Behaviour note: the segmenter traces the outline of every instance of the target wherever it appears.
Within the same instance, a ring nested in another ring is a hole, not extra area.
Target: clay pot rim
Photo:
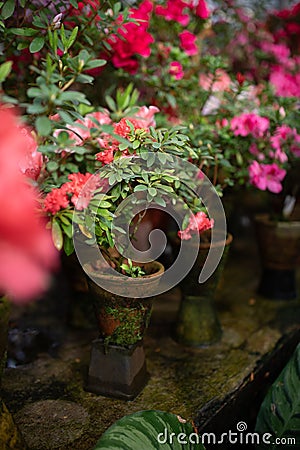
[[[201,234],[200,237],[200,248],[208,249],[211,248],[216,248],[220,246],[224,244],[224,245],[226,246],[230,245],[233,239],[233,237],[231,233],[227,233],[227,237],[225,242],[225,245],[223,239],[216,242],[213,244],[210,243],[212,242],[205,242],[201,243]]]
[[[144,282],[145,279],[149,279],[153,280],[156,278],[160,278],[163,274],[165,270],[163,264],[158,261],[154,260],[147,263],[142,264],[143,267],[151,266],[152,265],[156,266],[156,272],[149,274],[144,275],[140,277],[131,277],[127,276],[125,281],[124,282],[128,281],[133,282],[137,284]],[[91,263],[87,263],[83,265],[87,270],[85,271],[89,274],[94,278],[108,278],[111,282],[116,281],[120,282],[120,280],[118,276],[113,275],[105,273],[97,272],[90,268]]]
[[[256,214],[254,218],[256,223],[261,223],[271,228],[277,227],[278,228],[285,228],[289,229],[293,228],[300,228],[300,221],[298,220],[282,221],[278,221],[270,219],[270,215],[266,213],[264,214]]]
[[[211,242],[201,242],[201,234],[200,236],[200,240],[199,249],[205,249],[216,248],[224,244],[224,241],[222,240],[216,241],[212,246]],[[225,246],[226,246],[230,245],[233,239],[233,235],[231,233],[227,233],[227,237],[225,242]],[[180,238],[176,237],[176,241],[173,241],[177,244],[176,245],[180,246],[181,241]],[[197,245],[197,243],[193,243],[192,245]]]

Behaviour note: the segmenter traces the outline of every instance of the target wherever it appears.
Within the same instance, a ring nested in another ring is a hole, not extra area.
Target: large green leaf
[[[102,436],[98,442],[94,450],[157,450],[162,448],[165,450],[206,450],[201,443],[200,436],[195,433],[191,423],[184,421],[177,416],[170,413],[152,410],[142,411],[124,417],[113,424]]]
[[[265,433],[270,433],[273,437],[269,439],[272,444],[262,444],[256,448],[272,450],[283,447],[274,441],[283,437],[282,444],[284,439],[293,438],[297,441],[292,447],[300,449],[300,345],[299,343],[292,357],[277,379],[271,387],[266,396],[261,406],[257,419],[256,426],[256,430],[261,436]]]

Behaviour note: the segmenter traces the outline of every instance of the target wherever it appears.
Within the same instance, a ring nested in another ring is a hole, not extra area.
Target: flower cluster
[[[79,173],[75,173],[68,176],[69,181],[65,183],[59,188],[55,188],[50,192],[46,196],[43,201],[44,210],[48,213],[55,214],[62,209],[66,209],[72,205],[81,210],[86,208],[91,198],[93,192],[96,186],[94,185],[89,185],[89,189],[85,189],[86,196],[83,198],[80,194],[83,188],[91,177],[90,173],[83,174]],[[80,195],[80,203],[78,201]]]
[[[118,30],[116,34],[110,36],[108,43],[110,47],[110,58],[113,64],[117,68],[122,68],[130,73],[135,73],[139,65],[136,55],[139,55],[145,58],[150,55],[150,44],[154,42],[154,39],[148,31],[150,17],[153,6],[151,0],[144,0],[138,8],[132,8],[129,17],[135,21],[121,26]],[[122,16],[119,17],[119,22],[122,22]]]
[[[178,236],[183,240],[187,240],[191,239],[192,235],[193,234],[198,233],[200,234],[212,228],[214,224],[214,219],[209,219],[205,212],[200,211],[191,217],[189,221],[188,226],[183,230],[178,231]]]
[[[287,173],[288,164],[300,156],[300,135],[295,128],[292,128],[285,124],[275,126],[272,131],[271,124],[269,118],[253,113],[243,113],[242,115],[234,117],[230,123],[230,128],[234,135],[245,138],[245,143],[240,139],[241,145],[245,145],[245,152],[244,157],[245,161],[248,166],[249,179],[249,183],[261,190],[267,190],[273,193],[278,193],[282,191],[282,183]]]

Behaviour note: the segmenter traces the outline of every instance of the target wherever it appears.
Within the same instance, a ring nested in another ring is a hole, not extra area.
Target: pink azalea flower
[[[268,53],[270,53],[274,55],[278,62],[285,64],[290,56],[290,50],[286,45],[282,44],[276,44],[266,41],[262,41],[261,46],[262,50]]]
[[[90,179],[92,175],[89,173],[84,174],[78,173],[73,173],[68,176],[69,182],[65,183],[65,188],[67,192],[72,194],[71,201],[77,210],[82,210],[87,207],[91,199],[93,193],[96,186],[93,178],[90,183],[86,186]],[[83,188],[85,186],[84,195],[80,195]],[[79,195],[80,197],[80,202],[78,202]]]
[[[96,187],[93,179],[89,187],[84,192],[84,196],[80,196],[82,189],[89,180],[92,175],[89,173],[84,174],[78,173],[73,173],[68,176],[69,181],[65,183],[59,188],[52,189],[46,196],[44,200],[44,207],[45,211],[50,213],[55,214],[62,209],[68,208],[72,203],[77,209],[81,210],[87,207],[92,196],[93,192]],[[78,202],[79,195],[80,197],[80,202]]]
[[[234,117],[231,121],[231,129],[234,133],[234,135],[247,136],[250,134],[257,138],[263,136],[265,132],[269,129],[269,119],[258,115],[254,113],[244,113],[239,116]]]
[[[45,224],[37,212],[38,202],[37,204],[38,194],[26,181],[26,177],[21,173],[19,166],[26,156],[28,151],[28,142],[18,122],[11,109],[0,107],[0,201],[1,205],[0,214],[0,252],[1,256],[0,273],[0,292],[6,294],[14,301],[20,303],[31,300],[47,288],[49,280],[49,271],[57,265],[57,255],[49,231],[45,229]]]
[[[206,20],[210,15],[210,12],[205,1],[206,0],[198,0],[198,3],[196,7],[196,12],[195,10],[196,15],[202,19]]]
[[[290,127],[284,124],[276,128],[275,132],[273,136],[271,136],[270,141],[273,148],[277,150],[277,149],[281,149],[281,145],[286,139],[292,135],[293,131]]]
[[[288,72],[281,66],[272,67],[272,71],[270,77],[270,83],[274,86],[276,95],[284,97],[300,97],[300,73],[293,74]]]
[[[220,92],[224,91],[229,90],[231,82],[231,80],[228,74],[222,69],[217,69],[215,73],[215,75],[211,74],[205,74],[201,73],[199,76],[199,85],[200,85],[202,89],[213,92]]]
[[[170,63],[169,70],[170,75],[174,76],[175,79],[178,80],[182,79],[184,75],[183,67],[182,67],[181,63],[177,61],[174,61]]]
[[[295,132],[293,141],[291,145],[291,150],[294,154],[295,156],[300,157],[300,134],[297,134],[297,132]]]
[[[139,128],[144,128],[149,129],[150,126],[155,127],[156,125],[154,115],[159,112],[159,108],[155,106],[151,106],[147,107],[146,106],[142,106],[132,118],[135,119],[136,126]]]
[[[43,154],[37,151],[37,144],[30,132],[25,126],[20,126],[20,131],[23,136],[24,142],[24,148],[26,151],[23,157],[19,160],[19,165],[21,172],[29,178],[36,181],[40,174],[42,168],[43,162]]]
[[[188,6],[186,2],[181,0],[168,0],[166,4],[166,6],[158,5],[156,6],[155,11],[156,14],[165,17],[166,20],[169,21],[173,20],[184,26],[185,26],[189,23],[190,19],[189,15],[185,13],[184,14],[184,9]]]
[[[69,200],[67,195],[67,191],[63,188],[62,187],[60,188],[56,188],[49,192],[46,196],[43,203],[44,203],[44,208],[46,212],[50,212],[51,214],[55,214],[62,209],[68,208],[69,206]]]
[[[103,165],[109,164],[113,161],[114,157],[114,151],[112,148],[108,148],[108,149],[102,151],[96,154],[96,160],[101,161]]]
[[[256,161],[253,161],[248,169],[250,181],[250,183],[256,187],[261,190],[269,190],[270,192],[277,193],[281,192],[282,188],[281,182],[284,178],[286,174],[285,170],[280,168],[276,163],[268,164],[260,164]]]
[[[214,224],[214,220],[213,219],[209,219],[205,213],[203,212],[199,212],[190,218],[189,223],[186,229],[182,231],[178,231],[178,236],[183,240],[187,240],[191,238],[192,237],[191,233],[195,233],[197,232],[201,234],[203,232],[212,228]]]
[[[137,54],[147,58],[151,54],[150,44],[154,42],[154,39],[151,34],[147,31],[149,26],[150,16],[153,6],[151,0],[144,0],[137,9],[133,8],[130,11],[130,17],[139,22],[138,24],[134,23],[127,23],[118,30],[118,34],[112,35],[109,40],[109,44],[112,49],[112,63],[118,68],[122,68],[130,73],[135,73],[138,67],[138,61],[134,58]]]
[[[75,121],[74,125],[67,124],[67,130],[63,129],[58,129],[53,132],[54,136],[57,137],[60,133],[64,131],[68,133],[70,139],[75,140],[74,145],[79,146],[83,145],[85,140],[89,139],[91,137],[90,132],[91,128],[97,128],[97,121],[100,125],[105,124],[110,124],[112,121],[109,115],[109,110],[104,110],[103,112],[99,111],[94,112],[86,115],[83,120],[79,120]],[[52,120],[59,120],[59,115],[52,116]],[[63,149],[66,151],[72,151],[72,149]],[[95,121],[91,120],[95,118]]]
[[[187,30],[185,30],[179,34],[180,41],[180,45],[187,55],[196,55],[198,52],[198,48],[195,42],[197,38],[194,34]]]
[[[249,152],[255,156],[256,156],[259,161],[261,161],[265,159],[265,155],[261,152],[259,150],[256,144],[252,142],[249,148]]]
[[[290,143],[290,149],[296,156],[300,156],[299,147],[300,135],[298,135],[297,131],[284,124],[276,128],[274,135],[270,139],[272,147],[275,149],[274,155],[273,155],[275,159],[278,159],[281,163],[285,162],[289,159],[286,154],[281,148],[288,140]]]

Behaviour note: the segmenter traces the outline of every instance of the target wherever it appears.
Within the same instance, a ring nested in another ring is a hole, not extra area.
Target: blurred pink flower
[[[282,44],[275,44],[267,41],[263,41],[261,44],[261,49],[265,52],[267,53],[271,53],[277,60],[279,62],[283,64],[286,64],[290,56],[290,50],[286,45]]]
[[[178,231],[178,236],[183,240],[187,240],[191,238],[192,237],[191,233],[196,232],[201,233],[212,228],[214,224],[214,220],[213,219],[209,219],[205,213],[203,212],[199,212],[190,218],[189,223],[186,229],[182,231]]]
[[[206,0],[198,0],[198,3],[196,7],[196,12],[195,10],[196,15],[202,19],[206,19],[210,16],[210,12],[205,1]]]
[[[180,45],[187,55],[196,55],[198,52],[198,48],[196,44],[195,43],[197,38],[194,34],[187,30],[185,30],[179,34],[180,41]]]
[[[255,156],[256,156],[259,161],[261,161],[265,159],[265,155],[261,152],[259,150],[256,144],[252,142],[249,148],[249,152]]]
[[[170,75],[174,76],[175,79],[178,80],[182,79],[184,75],[183,67],[182,67],[181,63],[177,61],[174,61],[170,63],[169,67],[169,71]]]
[[[130,8],[130,17],[136,20],[139,23],[126,23],[119,28],[118,33],[111,36],[108,42],[112,50],[112,56],[111,60],[115,67],[122,68],[132,74],[136,72],[139,65],[138,60],[135,58],[137,54],[142,56],[145,58],[149,57],[151,52],[150,44],[154,42],[154,39],[148,30],[151,12],[153,8],[152,2],[149,0],[144,0],[139,6],[138,8]]]
[[[56,138],[61,132],[67,132],[70,139],[74,140],[74,145],[79,146],[83,145],[85,140],[89,139],[91,136],[91,128],[97,128],[98,124],[96,123],[99,122],[99,125],[106,124],[110,124],[112,121],[109,115],[108,109],[103,111],[97,111],[86,115],[83,120],[79,120],[75,121],[74,125],[67,124],[67,129],[59,129],[55,130],[53,134]],[[59,114],[52,116],[52,120],[59,120]],[[70,148],[63,150],[71,152],[73,150]]]
[[[36,181],[38,179],[43,163],[43,154],[37,151],[37,144],[30,132],[25,126],[20,126],[20,131],[23,136],[24,144],[24,150],[26,150],[23,157],[19,160],[19,165],[21,172],[29,178]]]
[[[220,92],[228,90],[230,88],[231,80],[228,74],[222,69],[217,69],[214,75],[212,74],[205,74],[201,73],[199,76],[199,85],[200,85],[202,89],[213,92]]]
[[[0,273],[0,291],[10,297],[12,301],[20,303],[31,300],[47,288],[49,280],[49,271],[55,267],[58,261],[57,254],[52,242],[51,236],[38,212],[38,193],[26,181],[26,177],[20,172],[20,162],[26,157],[28,150],[26,139],[16,118],[11,109],[0,106],[0,201],[1,205],[0,214],[0,252],[1,256]]]
[[[281,192],[282,188],[281,182],[284,178],[286,174],[286,171],[278,166],[276,163],[268,164],[260,164],[256,161],[253,161],[248,169],[250,181],[250,183],[256,187],[261,190],[269,190],[270,192],[277,193]]]
[[[244,113],[239,116],[234,117],[231,121],[231,129],[234,133],[234,135],[247,136],[250,134],[257,138],[262,137],[269,128],[270,123],[268,118],[263,117],[258,115],[254,113]]]
[[[286,71],[284,67],[280,66],[273,66],[272,71],[270,75],[270,83],[274,86],[276,95],[284,97],[300,97],[300,72],[293,74]]]
[[[144,128],[149,129],[150,126],[155,127],[156,124],[155,120],[154,115],[159,112],[159,108],[155,107],[157,106],[153,106],[145,107],[147,106],[143,106],[139,108],[139,110],[131,117],[136,120],[135,121],[136,125],[140,128]]]
[[[175,21],[184,26],[188,24],[190,20],[190,16],[188,14],[184,13],[184,9],[188,6],[186,2],[181,0],[168,0],[165,6],[159,5],[157,5],[155,9],[155,13],[158,15],[164,16],[167,21],[171,21],[171,20]]]

